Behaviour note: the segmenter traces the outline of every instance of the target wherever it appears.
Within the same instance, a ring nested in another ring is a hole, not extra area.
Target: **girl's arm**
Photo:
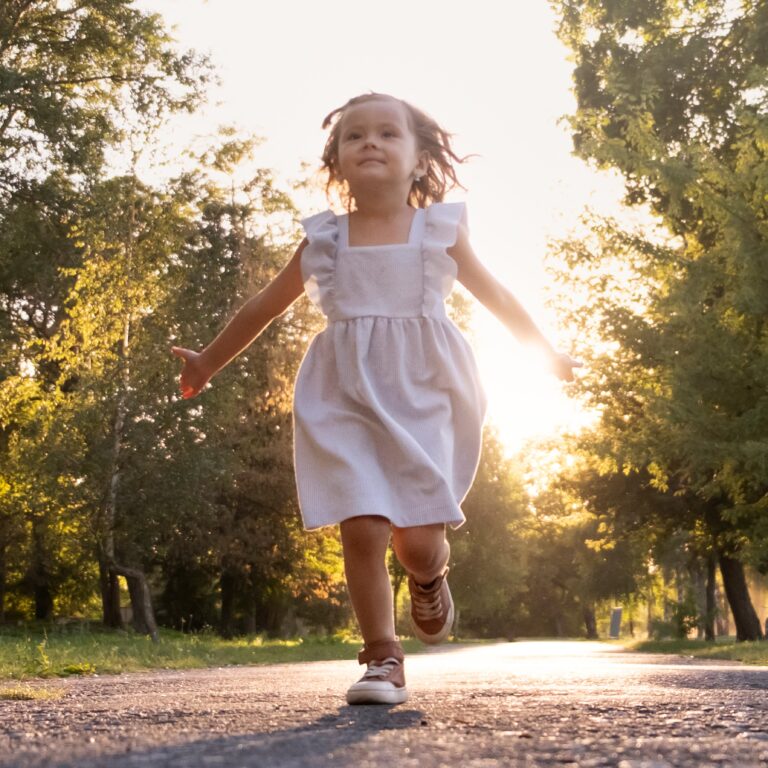
[[[296,301],[303,291],[303,281],[300,268],[301,255],[308,242],[306,238],[299,246],[289,262],[266,287],[247,301],[212,342],[200,353],[173,346],[172,352],[183,359],[185,363],[180,382],[182,394],[185,399],[196,395],[211,378],[241,352],[277,317]]]
[[[530,316],[512,293],[495,278],[480,261],[470,245],[466,226],[460,223],[456,243],[447,249],[448,254],[455,260],[458,266],[457,279],[523,343],[536,345],[546,353],[553,371],[559,378],[569,381],[573,379],[572,368],[581,365],[566,354],[558,353],[537,327]]]

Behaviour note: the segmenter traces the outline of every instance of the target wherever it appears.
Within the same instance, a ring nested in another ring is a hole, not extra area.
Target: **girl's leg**
[[[450,549],[445,534],[445,524],[434,524],[423,526],[393,529],[393,545],[396,555],[409,575],[408,586],[411,599],[411,615],[414,632],[419,639],[426,643],[433,644],[441,642],[447,638],[452,628],[454,617],[454,605],[446,578]]]
[[[358,663],[367,665],[367,669],[359,681],[348,689],[346,698],[349,704],[396,704],[405,702],[408,697],[404,674],[402,649],[395,637],[393,599],[386,559],[391,527],[388,519],[378,516],[364,516],[347,519],[341,523],[341,530],[347,586],[365,644],[358,656]]]
[[[450,548],[445,535],[445,525],[440,523],[428,525],[403,528],[393,527],[392,534],[394,551],[403,567],[419,585],[427,585],[443,573],[448,562],[450,554]]]
[[[354,610],[366,645],[395,640],[393,598],[389,574],[386,564],[386,555],[391,529],[390,521],[380,516],[361,516],[347,519],[340,524],[347,586]]]

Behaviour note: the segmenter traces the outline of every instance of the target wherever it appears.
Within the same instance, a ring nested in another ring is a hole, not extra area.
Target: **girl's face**
[[[353,197],[367,189],[380,190],[385,187],[403,191],[406,199],[415,177],[426,173],[426,152],[419,152],[416,138],[410,127],[405,107],[394,99],[376,98],[352,106],[346,109],[341,119],[338,149],[338,158],[341,175],[348,183]]]

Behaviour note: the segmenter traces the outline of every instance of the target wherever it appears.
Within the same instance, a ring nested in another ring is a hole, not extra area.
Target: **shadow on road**
[[[326,714],[311,723],[284,730],[198,740],[183,745],[154,747],[102,756],[95,762],[77,760],[77,768],[88,768],[105,765],[105,758],[110,768],[157,765],[166,768],[204,766],[210,765],[212,760],[227,767],[273,765],[327,766],[348,747],[354,745],[359,748],[362,742],[375,739],[379,732],[417,727],[427,724],[422,711],[394,706],[343,706],[335,713]],[[376,745],[376,750],[381,751],[381,745]]]
[[[730,692],[740,690],[768,690],[768,676],[765,668],[733,667],[726,669],[698,666],[681,666],[671,672],[659,672],[645,676],[645,680],[648,685],[662,689],[678,688],[694,690],[713,691],[720,690]]]

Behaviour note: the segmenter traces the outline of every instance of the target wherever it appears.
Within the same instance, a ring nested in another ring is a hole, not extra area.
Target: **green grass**
[[[179,669],[343,659],[354,659],[361,646],[360,638],[342,634],[325,638],[313,637],[291,640],[271,640],[258,635],[226,641],[212,633],[186,634],[170,630],[160,630],[160,643],[154,644],[149,638],[132,632],[103,630],[96,627],[84,628],[26,628],[0,628],[0,679],[24,679],[96,674],[111,674],[156,669]],[[416,639],[400,638],[407,654],[422,650],[423,646]]]
[[[0,687],[0,700],[15,700],[19,701],[42,700],[50,700],[59,698],[64,694],[63,690],[59,689],[34,688],[27,686],[14,686],[12,687]]]
[[[720,659],[738,661],[753,665],[768,665],[768,642],[763,641],[747,642],[737,642],[732,638],[720,638],[715,643],[696,640],[650,640],[625,644],[628,650],[651,653],[662,653],[682,655],[699,658]]]

